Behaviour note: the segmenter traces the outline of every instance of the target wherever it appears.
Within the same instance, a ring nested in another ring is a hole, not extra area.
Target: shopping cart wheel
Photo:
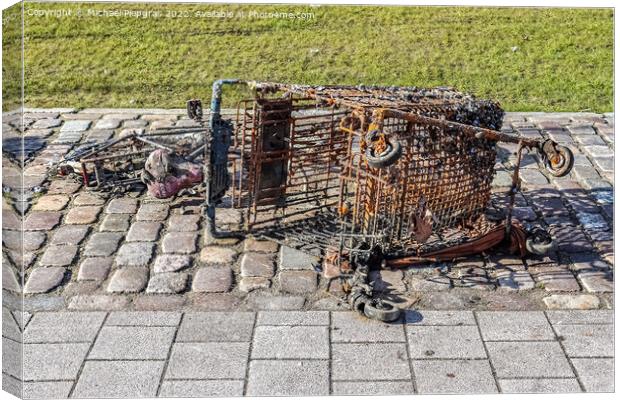
[[[388,303],[382,301],[377,299],[374,299],[364,304],[364,315],[370,319],[378,320],[385,322],[392,322],[396,320],[400,317],[401,310]]]
[[[369,166],[373,168],[385,168],[393,164],[401,157],[402,153],[402,148],[399,142],[395,141],[391,142],[386,142],[386,149],[380,154],[376,154],[372,146],[369,146],[366,151],[366,155],[367,161]]]
[[[526,248],[530,253],[538,255],[545,255],[552,251],[556,249],[556,245],[552,238],[546,230],[540,227],[535,227],[529,234],[526,240]]]
[[[551,174],[556,177],[561,177],[567,175],[571,170],[573,166],[574,162],[574,156],[571,150],[564,146],[555,144],[554,149],[555,147],[555,154],[548,154],[546,158],[546,168],[549,172]]]

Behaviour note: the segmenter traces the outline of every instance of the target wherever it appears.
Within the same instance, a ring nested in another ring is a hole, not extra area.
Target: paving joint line
[[[178,326],[176,325],[116,325],[112,324],[112,325],[109,324],[105,326],[108,327],[120,327],[122,328],[127,327],[131,327],[150,328],[168,328]],[[141,311],[135,311],[133,312],[140,313],[141,313]]]
[[[333,394],[333,381],[332,358],[333,353],[332,344],[332,313],[328,311],[328,350],[329,354],[328,367],[328,372],[329,376],[328,381],[328,394],[331,395]]]
[[[12,378],[22,382],[37,382],[39,381],[25,380],[21,379],[11,374],[10,372],[6,371],[2,371],[2,374],[5,375],[10,376]]]
[[[392,341],[343,341],[337,341],[333,342],[334,344],[339,345],[360,345],[367,344],[365,345],[372,344],[398,344],[396,343],[405,344],[408,342],[406,340],[402,341],[396,341],[392,340]]]
[[[291,357],[285,358],[276,358],[272,357],[270,358],[252,358],[248,361],[329,361],[329,358],[310,358],[306,357],[290,358]]]
[[[333,381],[336,382],[358,382],[362,381],[373,382],[404,382],[411,383],[411,380],[403,379],[370,379],[366,380],[356,379],[358,380],[352,379],[337,379]]]
[[[518,380],[522,379],[537,380],[545,380],[549,379],[553,380],[570,379],[577,379],[576,377],[564,376],[529,376],[525,375],[523,376],[516,376],[504,377],[500,377],[500,379],[505,380]]]
[[[19,323],[16,318],[13,312],[9,312],[10,315],[12,320],[14,321],[17,326],[23,341],[23,338],[26,327],[26,325],[23,320],[23,314],[22,317],[22,324]]]
[[[590,356],[586,357],[581,356],[577,357],[568,357],[572,360],[575,359],[612,359],[612,360],[616,357],[610,356]]]
[[[474,311],[472,311],[473,317],[476,323],[477,330],[479,334],[487,359],[488,365],[490,366],[492,374],[498,393],[502,393],[502,392],[497,373],[491,359],[490,354],[486,345],[486,343],[483,339],[483,334],[479,322],[477,313]]]
[[[30,342],[24,341],[23,343],[24,345],[29,344],[43,345],[58,344],[89,344],[92,342],[88,341],[67,341],[47,342],[39,342],[41,341],[34,342]],[[9,338],[8,338],[6,339],[13,340]]]
[[[511,342],[518,343],[539,343],[541,342],[546,343],[551,342],[555,342],[558,340],[556,339],[544,339],[538,340],[528,339],[518,340],[520,339],[502,340],[487,340],[481,339],[486,343],[499,343],[506,342],[513,343]]]
[[[186,341],[180,340],[182,341],[176,341],[175,343],[191,344],[212,343],[248,343],[252,341],[250,340],[212,340],[192,341]]]
[[[87,353],[86,353],[78,371],[76,377],[70,390],[67,397],[71,398],[74,392],[82,373],[89,356],[104,326],[106,321],[109,316],[109,312],[106,312],[103,320],[93,340],[88,349]]]
[[[155,359],[151,358],[91,358],[93,359],[88,359],[85,361],[100,362],[110,362],[114,361],[133,362],[157,362],[166,361],[166,359],[164,358]]]
[[[11,338],[4,336],[2,336],[3,341],[5,339],[6,339],[13,342],[17,343],[23,346],[25,344],[31,344],[29,343],[24,343],[23,341],[21,342]],[[40,344],[48,344],[46,343],[37,343]]]
[[[412,361],[452,361],[456,360],[465,361],[473,361],[488,360],[488,357],[429,357],[427,358],[411,358]]]
[[[409,339],[407,333],[407,326],[405,317],[403,314],[402,321],[403,319],[402,328],[405,338],[405,345],[408,362],[408,365],[410,373],[410,381],[413,386],[413,394],[419,394],[418,387],[417,383],[414,369],[412,364],[413,360],[410,353],[409,344],[410,346]]]
[[[555,328],[551,322],[546,312],[545,311],[544,315],[550,325],[556,339],[573,373],[575,378],[577,381],[582,392],[586,392],[586,389],[572,361],[568,355],[566,351],[565,347],[557,332]]]
[[[176,342],[176,338],[181,325],[184,319],[185,313],[181,313],[181,315],[173,335],[172,340],[170,344],[166,358],[164,361],[164,365],[162,369],[162,373],[159,380],[157,389],[155,397],[159,397],[160,395],[161,388],[166,376],[173,348]]]
[[[258,319],[258,311],[252,312],[254,317],[252,327],[250,339],[248,349],[248,355],[246,360],[246,364],[242,396],[247,396],[247,389],[249,381],[250,367],[250,363],[252,359],[252,355],[253,345],[255,337],[255,333]]]
[[[168,378],[163,380],[163,382],[170,381],[202,381],[217,382],[221,381],[232,382],[240,382],[244,380],[242,379],[222,378],[223,379],[209,378],[195,378],[188,377],[184,378]]]

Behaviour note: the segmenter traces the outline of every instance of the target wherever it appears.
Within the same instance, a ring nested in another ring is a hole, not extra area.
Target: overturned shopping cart
[[[233,80],[214,82],[206,160],[209,171],[205,175],[207,187],[207,237],[222,235],[217,229],[216,205],[226,194],[230,194],[233,207],[244,209],[244,232],[310,252],[320,251],[327,265],[336,266],[351,290],[350,302],[358,311],[379,319],[395,318],[396,312],[389,306],[372,298],[372,288],[367,285],[368,268],[382,265],[399,267],[423,260],[449,260],[484,251],[503,242],[524,257],[527,251],[542,254],[553,247],[550,236],[541,228],[526,229],[512,217],[515,194],[519,191],[519,167],[524,149],[538,151],[549,173],[554,176],[565,176],[572,168],[573,156],[570,150],[550,140],[525,138],[500,132],[503,112],[497,103],[477,99],[449,88],[422,89],[409,87],[314,86]],[[498,141],[518,144],[517,159],[507,208],[500,210],[489,207]],[[246,85],[253,95],[239,103],[231,125],[220,116],[222,88],[227,85]],[[200,103],[192,101],[189,109]]]

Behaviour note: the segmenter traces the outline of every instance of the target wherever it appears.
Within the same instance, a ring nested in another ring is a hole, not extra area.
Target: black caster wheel
[[[555,145],[556,154],[548,156],[546,160],[546,168],[550,174],[556,177],[562,177],[568,174],[571,170],[573,166],[574,162],[574,156],[571,150],[565,146],[559,145]]]
[[[551,237],[543,228],[537,227],[532,230],[528,236],[526,240],[526,248],[530,253],[538,255],[545,255],[552,251],[556,250],[556,245]]]
[[[376,299],[373,300],[364,304],[364,315],[370,319],[378,320],[385,322],[392,322],[396,320],[400,317],[401,310],[397,308],[392,305]]]
[[[395,163],[402,155],[402,145],[397,141],[385,141],[385,149],[379,154],[375,152],[374,143],[380,139],[381,134],[377,131],[373,130],[366,135],[366,139],[368,146],[365,153],[367,160],[369,166],[373,168],[385,168]]]

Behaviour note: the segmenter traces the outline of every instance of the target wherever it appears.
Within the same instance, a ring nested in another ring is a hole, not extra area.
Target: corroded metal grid
[[[361,243],[380,246],[386,254],[417,254],[450,246],[485,233],[497,225],[485,218],[484,212],[489,202],[496,154],[495,140],[479,138],[457,125],[447,127],[443,122],[457,119],[475,126],[498,128],[501,123],[502,111],[495,103],[476,100],[449,89],[420,90],[413,88],[387,88],[276,86],[257,85],[257,98],[240,102],[237,112],[232,155],[232,189],[233,205],[245,210],[245,229],[297,247],[313,244],[322,249],[336,249],[342,254],[350,251]],[[402,145],[402,155],[396,163],[386,168],[369,167],[365,154],[368,130],[379,125],[386,136]],[[384,116],[379,113],[384,107],[430,118],[414,122],[395,115]],[[425,219],[432,231],[422,238],[412,232]]]
[[[283,220],[290,222],[298,218],[306,218],[310,213],[336,206],[338,196],[338,180],[347,150],[347,138],[338,128],[339,121],[346,113],[335,109],[313,110],[302,101],[289,100],[272,102],[243,102],[237,114],[232,156],[233,181],[232,185],[233,205],[246,210],[245,222],[247,230]]]

